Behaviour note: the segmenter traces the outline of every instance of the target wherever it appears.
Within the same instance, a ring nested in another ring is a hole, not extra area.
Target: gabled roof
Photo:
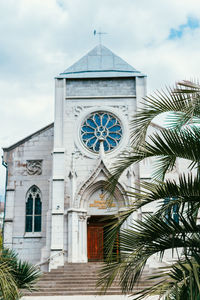
[[[74,64],[68,68],[63,72],[59,74],[58,78],[91,78],[114,77],[127,77],[146,76],[139,71],[138,71],[121,58],[113,53],[111,50],[102,45],[98,45]]]
[[[52,123],[48,125],[35,132],[21,140],[8,147],[4,147],[2,148],[4,152],[8,152],[12,150],[21,145],[32,138],[36,136],[53,127],[54,127],[54,123]]]

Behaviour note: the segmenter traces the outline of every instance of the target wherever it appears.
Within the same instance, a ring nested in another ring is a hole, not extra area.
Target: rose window
[[[115,116],[109,113],[105,112],[97,112],[90,114],[85,120],[82,125],[81,130],[81,138],[86,147],[90,149],[91,151],[95,152],[99,152],[100,144],[101,140],[102,142],[104,147],[104,151],[107,152],[112,151],[119,143],[122,137],[122,127],[120,122],[118,118]]]

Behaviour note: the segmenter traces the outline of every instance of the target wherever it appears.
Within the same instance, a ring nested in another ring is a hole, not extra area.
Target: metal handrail
[[[59,251],[59,252],[54,254],[50,256],[44,261],[37,264],[35,265],[38,267],[39,267],[49,262],[55,258],[56,257],[66,253],[68,251],[65,250],[61,250],[63,251]]]

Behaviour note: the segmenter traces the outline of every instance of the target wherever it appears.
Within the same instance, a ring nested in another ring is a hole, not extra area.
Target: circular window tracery
[[[96,112],[91,114],[85,119],[85,120],[82,125],[81,130],[81,138],[86,147],[90,149],[91,151],[95,152],[99,152],[100,145],[100,141],[104,142],[103,143],[105,153],[106,152],[112,151],[119,143],[122,137],[122,128],[121,123],[117,117],[110,113],[106,112]]]

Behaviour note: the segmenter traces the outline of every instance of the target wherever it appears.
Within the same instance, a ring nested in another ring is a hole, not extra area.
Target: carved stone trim
[[[114,105],[111,107],[118,109],[120,109],[122,113],[124,113],[127,117],[128,113],[128,106],[126,105]]]
[[[74,116],[78,116],[81,112],[83,110],[83,106],[79,105],[77,106],[76,106],[73,108],[74,112]]]
[[[87,215],[85,214],[81,214],[83,215],[78,215],[79,221],[83,222],[87,219]]]
[[[29,175],[41,175],[42,173],[42,160],[27,160],[26,168],[28,176]]]
[[[107,176],[107,178],[111,175],[107,168],[106,167],[103,161],[101,159],[99,163],[93,172],[89,177],[87,181],[83,184],[79,190],[78,195],[82,195],[83,191],[95,180],[101,171],[103,171],[105,175],[106,178]]]
[[[85,182],[80,188],[76,196],[74,204],[77,209],[80,205],[80,202],[83,195],[88,188],[92,186],[100,173],[103,172],[104,175],[106,179],[111,175],[104,162],[100,159],[98,164],[95,169],[89,177]],[[124,189],[120,183],[117,184],[117,189],[118,189],[121,195],[123,195],[125,194],[125,190]],[[123,199],[126,205],[127,198],[123,196]],[[98,183],[102,183],[102,179],[101,181],[96,182],[98,185]]]

